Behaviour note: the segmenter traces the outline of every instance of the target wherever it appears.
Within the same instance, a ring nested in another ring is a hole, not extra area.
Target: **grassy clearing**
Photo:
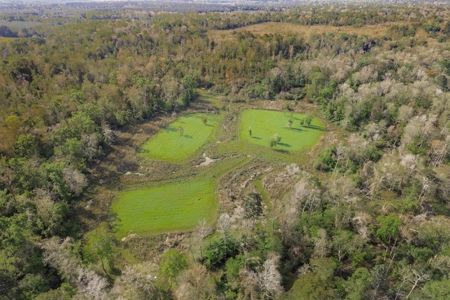
[[[25,28],[32,28],[45,25],[41,22],[27,21],[14,21],[0,20],[0,26],[6,26],[13,30],[17,30]]]
[[[269,199],[268,198],[267,194],[264,189],[262,185],[262,181],[261,178],[259,178],[253,182],[254,185],[262,196],[263,203],[265,203],[270,211],[274,210],[273,209],[273,207]]]
[[[173,184],[169,184],[157,187],[126,191],[121,193],[117,202],[113,203],[112,208],[120,221],[120,225],[117,234],[119,238],[123,237],[131,233],[136,233],[142,235],[148,235],[174,231],[182,231],[194,228],[200,220],[205,219],[211,222],[215,216],[217,205],[215,194],[215,185],[214,181],[209,180],[207,181],[192,181]]]
[[[230,40],[234,40],[236,36],[233,32],[249,31],[255,35],[272,34],[278,34],[285,35],[298,33],[308,36],[312,34],[325,33],[339,33],[363,35],[372,36],[370,37],[378,38],[386,34],[390,26],[404,23],[389,23],[374,25],[369,25],[358,28],[350,26],[343,26],[337,27],[333,26],[321,25],[308,26],[304,25],[288,23],[269,22],[267,23],[263,23],[251,25],[236,29],[228,30],[212,30],[208,32],[208,36],[216,41]]]
[[[196,167],[192,164],[180,164],[176,172],[169,172],[159,181],[153,177],[150,181],[127,184],[127,190],[118,194],[118,201],[112,204],[112,209],[117,215],[119,222],[117,237],[121,238],[133,233],[141,236],[152,235],[168,232],[186,231],[195,228],[199,220],[206,219],[209,223],[215,219],[218,205],[215,189],[224,175],[249,163],[255,156],[274,161],[299,161],[307,156],[297,154],[314,146],[324,132],[325,125],[315,117],[311,128],[301,127],[299,122],[304,115],[265,110],[246,110],[234,118],[233,126],[225,126],[228,134],[234,132],[235,139],[210,144],[202,146],[215,133],[219,132],[219,119],[222,123],[226,116],[199,114],[192,114],[183,116],[155,135],[145,145],[141,155],[156,160],[151,163],[164,164],[161,160],[183,161],[201,148],[211,157],[218,157],[218,160],[208,167]],[[281,143],[272,149],[269,145],[270,137],[276,132],[282,137]],[[263,189],[259,180],[255,186],[262,192],[264,200],[270,211],[271,205]],[[292,128],[286,128],[290,117],[293,121]],[[205,126],[202,121],[205,116],[209,119]],[[178,130],[178,125],[183,127],[183,136]],[[248,133],[248,127],[252,127],[252,138]]]
[[[140,155],[148,159],[178,162],[185,160],[201,147],[208,139],[217,124],[218,115],[199,113],[197,114],[190,114],[182,116],[176,121],[172,123],[153,137],[142,147]],[[202,123],[203,118],[207,118],[207,124]],[[180,131],[180,126],[182,129],[182,134]]]
[[[207,34],[210,39],[214,39],[216,42],[223,41],[235,41],[237,32],[247,31],[257,36],[267,34],[279,34],[285,36],[291,34],[300,34],[308,38],[312,35],[322,34],[322,33],[345,34],[363,36],[368,36],[374,38],[380,38],[388,34],[388,30],[391,26],[398,25],[412,25],[408,22],[389,22],[381,24],[372,25],[368,25],[356,28],[352,26],[342,26],[314,25],[310,26],[290,23],[268,22],[243,27],[235,29],[225,30],[210,30]],[[418,28],[416,34],[415,38],[419,40],[423,40],[428,42],[428,44],[437,44],[437,40],[429,37],[427,32],[422,28]]]
[[[290,152],[294,152],[311,148],[317,143],[320,137],[325,132],[325,126],[318,118],[314,118],[310,127],[306,127],[300,126],[300,120],[304,118],[304,115],[295,113],[286,113],[277,111],[257,110],[247,110],[243,112],[241,119],[241,128],[240,132],[241,140],[247,142],[261,146],[270,147],[270,138],[277,133],[281,138],[281,142],[273,149]],[[291,128],[288,128],[288,120],[292,120]],[[252,135],[248,134],[251,127]]]
[[[213,95],[210,94],[206,91],[204,89],[198,88],[196,91],[200,99],[207,101],[213,104],[215,107],[220,108],[221,106],[221,102],[218,98]]]
[[[162,181],[145,182],[125,185],[127,190],[118,194],[117,199],[111,206],[112,211],[117,215],[119,228],[116,237],[121,238],[133,233],[139,236],[155,235],[168,232],[187,231],[195,228],[199,220],[205,219],[209,223],[213,222],[216,217],[218,203],[215,191],[217,187],[217,179],[230,172],[247,164],[252,159],[245,156],[239,156],[220,159],[208,167],[186,167],[173,178]],[[187,172],[190,168],[195,172]]]
[[[2,41],[6,41],[4,42],[8,41],[12,41],[16,39],[17,39],[19,38],[7,37],[1,37],[0,35],[0,43]]]

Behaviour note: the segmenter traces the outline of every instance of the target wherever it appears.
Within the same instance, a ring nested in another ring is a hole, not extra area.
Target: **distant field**
[[[0,36],[0,41],[11,41],[15,39],[17,39],[17,38],[3,37]]]
[[[31,28],[39,26],[42,26],[43,24],[42,22],[24,21],[12,21],[0,20],[0,26],[6,26],[13,30],[18,30],[24,28]]]
[[[217,41],[224,40],[233,40],[236,36],[232,34],[235,30],[236,32],[249,31],[255,35],[272,34],[278,33],[284,35],[284,34],[295,33],[303,34],[309,37],[311,34],[330,33],[345,33],[350,34],[365,35],[373,37],[380,37],[386,34],[387,31],[390,26],[395,25],[395,23],[389,23],[374,25],[370,25],[359,28],[357,28],[350,26],[343,26],[339,27],[322,25],[317,25],[309,26],[289,23],[270,22],[266,23],[251,25],[236,29],[228,30],[210,30],[207,35]]]
[[[198,114],[191,114],[182,116],[176,121],[172,123],[149,140],[141,149],[141,156],[155,160],[160,160],[178,162],[185,160],[203,145],[208,139],[217,124],[217,115],[200,113]],[[207,118],[207,124],[203,124],[202,118]],[[180,134],[179,127],[183,127],[182,134]]]
[[[120,226],[117,236],[121,238],[131,233],[144,234],[156,234],[164,232],[179,231],[183,231],[195,228],[199,221],[205,219],[210,222],[215,216],[217,204],[214,193],[215,185],[213,181],[188,181],[190,182],[172,184],[156,187],[122,192],[119,196],[119,200],[112,205],[112,209],[118,215]]]
[[[277,111],[259,110],[247,110],[243,112],[241,120],[241,128],[240,132],[241,140],[261,146],[270,147],[269,141],[273,135],[278,134],[281,138],[281,142],[274,148],[291,152],[297,151],[313,147],[318,141],[320,137],[324,132],[325,127],[319,118],[314,118],[310,128],[306,127],[300,126],[300,121],[304,116],[303,114],[287,113]],[[287,127],[288,121],[291,117],[293,122],[290,129]],[[252,131],[252,137],[249,133],[249,127]]]

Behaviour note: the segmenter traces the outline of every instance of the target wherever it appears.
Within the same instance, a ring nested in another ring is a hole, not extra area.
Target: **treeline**
[[[18,37],[17,32],[10,31],[12,30],[6,26],[0,26],[0,36],[3,37]]]

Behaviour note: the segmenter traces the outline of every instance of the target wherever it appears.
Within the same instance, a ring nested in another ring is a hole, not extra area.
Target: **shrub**
[[[246,218],[250,218],[260,216],[262,213],[262,205],[261,207],[262,200],[260,194],[250,193],[246,199],[244,203],[245,214]]]
[[[337,162],[336,157],[336,146],[334,145],[332,146],[324,149],[320,152],[316,161],[314,164],[314,168],[318,170],[326,171],[327,172],[333,170]]]
[[[281,137],[277,134],[273,135],[270,139],[270,147],[274,147],[278,145],[280,143],[281,139]]]
[[[218,237],[214,239],[204,247],[203,252],[202,263],[210,269],[219,267],[225,263],[228,258],[234,257],[237,253],[237,243],[235,239],[225,234],[225,235]]]

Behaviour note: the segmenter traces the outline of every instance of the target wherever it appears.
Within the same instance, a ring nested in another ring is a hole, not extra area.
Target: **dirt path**
[[[208,157],[207,157],[205,153],[203,153],[203,156],[205,159],[206,160],[198,165],[197,164],[197,168],[199,166],[209,166],[210,164],[215,162],[216,161],[218,160],[216,159],[212,159]]]
[[[127,240],[132,238],[138,235],[134,233],[132,234],[130,234],[122,238],[121,241],[123,242],[127,241]]]

